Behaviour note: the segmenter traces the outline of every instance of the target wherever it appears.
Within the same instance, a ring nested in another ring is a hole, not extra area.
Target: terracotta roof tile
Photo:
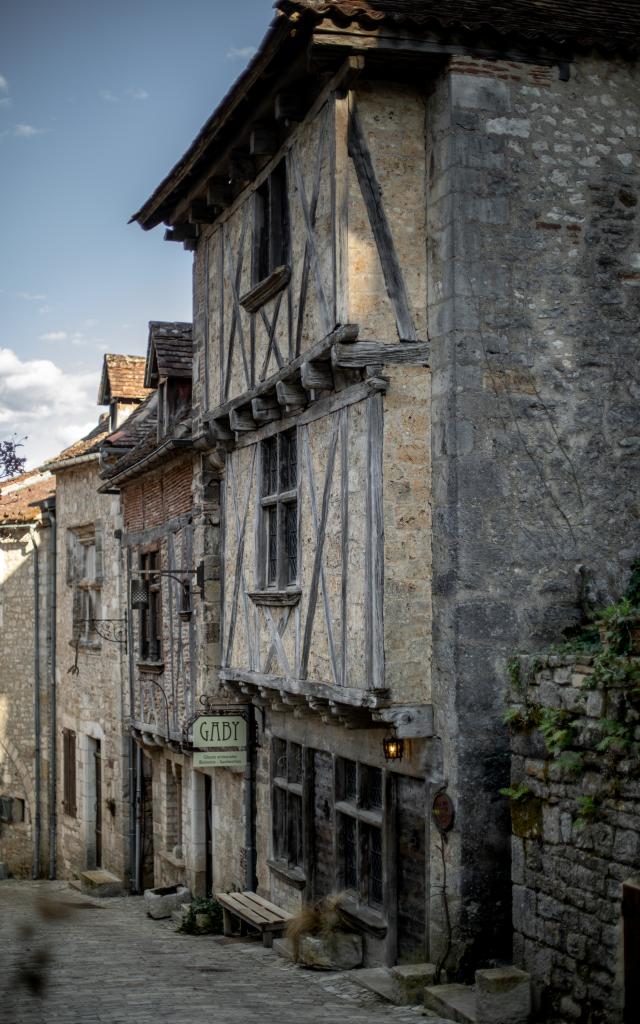
[[[557,44],[573,43],[584,46],[599,45],[612,52],[621,49],[636,52],[639,44],[640,6],[637,0],[278,0],[275,6],[288,15],[306,13],[318,16],[326,16],[342,22],[356,21],[364,25],[379,27],[382,22],[408,25],[416,28],[435,27],[473,30],[491,29],[502,35],[551,41]]]
[[[0,523],[4,524],[37,522],[41,515],[38,503],[55,495],[56,478],[47,470],[43,469],[38,469],[0,483]]]
[[[105,354],[98,398],[98,405],[109,404],[111,400],[122,401],[140,401],[147,396],[148,390],[144,384],[146,359],[142,356],[136,356],[116,354]]]
[[[162,322],[150,321],[149,326],[149,335],[146,370],[144,382],[147,387],[156,386],[160,379],[169,377],[192,378],[193,351],[192,342],[192,324],[183,322]]]

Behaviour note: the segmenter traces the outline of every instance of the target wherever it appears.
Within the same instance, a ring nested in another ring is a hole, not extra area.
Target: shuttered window
[[[101,523],[67,529],[67,583],[73,587],[73,642],[85,646],[99,646],[100,640],[94,624],[101,616],[101,591],[103,575],[102,554],[102,534]]]
[[[284,589],[298,580],[298,434],[294,428],[264,441],[261,448],[262,470],[261,493],[262,525],[261,550],[258,568],[259,586],[276,589]]]
[[[63,728],[63,808],[66,814],[71,817],[76,817],[77,812],[76,799],[76,735],[74,731]]]

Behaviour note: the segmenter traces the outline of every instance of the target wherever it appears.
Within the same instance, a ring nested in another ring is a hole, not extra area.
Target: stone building
[[[54,877],[79,878],[88,870],[104,869],[123,881],[129,877],[133,828],[129,798],[133,768],[128,727],[126,629],[120,506],[117,496],[99,494],[100,446],[112,429],[141,404],[147,393],[144,383],[144,358],[107,354],[104,359],[98,404],[110,406],[96,427],[84,438],[64,451],[49,465],[56,478],[57,572],[55,658],[56,692],[57,839]]]
[[[51,664],[49,656],[52,599],[52,556],[50,518],[42,506],[55,498],[55,480],[48,468],[25,473],[0,484],[0,860],[5,870],[17,877],[41,877],[48,870],[50,807],[50,702]]]
[[[206,847],[206,777],[192,771],[190,751],[183,746],[196,702],[197,651],[200,645],[199,617],[196,611],[195,524],[199,511],[195,506],[193,489],[194,469],[200,458],[192,443],[191,418],[192,339],[190,323],[150,322],[144,381],[149,396],[127,421],[107,438],[103,446],[102,494],[120,494],[123,516],[121,539],[127,588],[143,587],[142,601],[134,596],[128,606],[129,646],[127,677],[133,739],[136,745],[136,822],[134,852],[136,889],[186,880],[194,892],[204,892],[207,886]]]
[[[249,722],[249,766],[244,773],[217,767],[212,781],[214,885],[252,887],[289,909],[327,892],[344,891],[344,906],[365,935],[366,962],[431,959],[467,976],[476,965],[511,956],[508,811],[497,791],[509,781],[509,743],[503,723],[507,659],[577,623],[587,594],[596,601],[612,596],[638,545],[634,476],[637,471],[638,201],[639,78],[637,65],[638,9],[626,3],[494,3],[489,0],[278,0],[275,20],[253,60],[190,147],[134,218],[145,230],[165,222],[166,236],[194,253],[193,436],[208,438],[211,465],[220,465],[220,527],[208,549],[220,548],[219,619],[205,606],[219,639],[218,672],[205,668],[205,686],[244,710]],[[382,744],[387,731],[404,740],[404,759],[386,762]]]

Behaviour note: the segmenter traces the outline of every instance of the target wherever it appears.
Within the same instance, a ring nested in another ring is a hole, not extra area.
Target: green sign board
[[[196,769],[200,768],[246,766],[246,749],[238,750],[217,750],[195,751],[193,757],[193,767]]]
[[[247,727],[245,718],[240,715],[209,715],[199,717],[193,724],[193,744],[194,750],[218,751],[233,748],[244,748],[247,744]]]

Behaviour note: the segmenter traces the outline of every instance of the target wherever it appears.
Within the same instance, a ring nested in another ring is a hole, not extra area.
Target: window
[[[259,585],[267,588],[282,589],[296,582],[298,575],[298,509],[297,486],[298,475],[297,432],[293,429],[279,434],[263,442],[261,447],[262,463],[261,507],[262,521],[262,540],[259,571]]]
[[[359,902],[374,907],[381,907],[383,902],[383,860],[382,837],[383,797],[383,777],[381,769],[365,765],[346,759],[339,759],[337,763],[336,800],[340,886],[351,893]]]
[[[304,869],[303,814],[303,766],[302,747],[298,744],[275,737],[272,750],[273,762],[273,844],[274,858],[292,868]]]
[[[102,580],[102,534],[98,526],[92,525],[74,528],[67,531],[67,581],[73,588],[73,642],[86,646],[94,646],[99,644],[100,640],[95,628],[95,620],[100,618],[100,600]]]
[[[76,803],[76,734],[71,730],[63,728],[63,807],[66,814],[71,817],[76,817],[77,810]]]
[[[153,575],[153,571],[160,568],[160,554],[158,550],[142,553],[140,560],[140,570],[149,584],[149,600],[147,608],[142,610],[140,616],[140,657],[143,662],[159,662],[162,658],[161,623],[161,590],[160,575]]]
[[[263,184],[255,191],[255,226],[253,280],[254,284],[264,280],[277,268],[286,264],[289,257],[289,226],[286,171],[285,164],[282,160]]]
[[[167,759],[165,763],[165,779],[166,783],[165,796],[166,845],[169,852],[173,854],[177,847],[181,856],[182,838],[182,766]]]

